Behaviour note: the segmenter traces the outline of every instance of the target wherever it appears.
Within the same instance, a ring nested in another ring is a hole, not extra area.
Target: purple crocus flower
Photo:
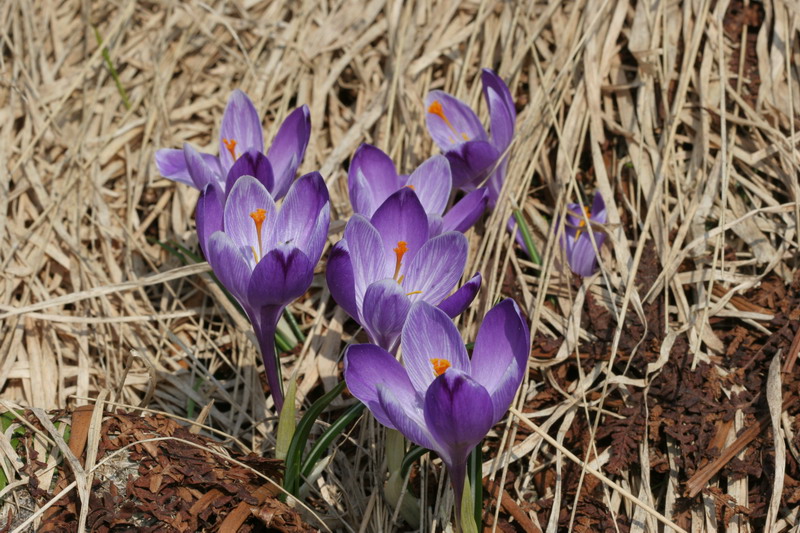
[[[415,192],[408,188],[402,188],[393,194],[378,208],[370,219],[358,214],[353,215],[346,227],[343,239],[332,250],[328,260],[326,275],[332,296],[366,331],[371,341],[387,350],[395,350],[405,320],[413,303],[423,301],[438,305],[453,317],[462,312],[475,296],[480,286],[480,274],[474,277],[457,291],[448,297],[462,275],[466,263],[468,246],[466,236],[457,232],[446,232],[430,238],[427,215]]]
[[[481,78],[484,97],[488,105],[491,124],[491,138],[487,133],[475,113],[467,104],[445,92],[437,90],[430,92],[426,98],[427,126],[431,136],[450,162],[454,187],[469,191],[474,190],[487,180],[490,207],[495,205],[502,187],[507,167],[507,157],[502,157],[513,137],[516,118],[516,111],[510,91],[502,79],[490,69],[483,69]]]
[[[267,154],[263,155],[264,143],[261,121],[254,105],[244,92],[237,89],[231,94],[223,116],[220,134],[220,155],[200,154],[186,143],[183,149],[162,149],[157,151],[155,159],[160,173],[168,179],[188,185],[203,191],[211,183],[223,194],[229,193],[232,185],[240,176],[247,175],[256,177],[276,200],[286,195],[305,153],[310,134],[309,109],[304,105],[290,113],[281,126]]]
[[[351,345],[345,350],[344,375],[349,391],[367,406],[379,422],[390,428],[398,430],[414,443],[438,453],[449,471],[456,499],[456,511],[458,517],[468,454],[505,414],[527,369],[530,341],[528,326],[515,302],[508,298],[487,313],[476,338],[473,353],[470,360],[457,328],[444,312],[424,302],[414,303],[402,332],[402,365],[386,350],[370,344]]]
[[[468,194],[444,214],[451,195],[452,181],[450,166],[447,159],[440,155],[434,156],[425,161],[410,175],[399,175],[390,157],[378,148],[368,144],[362,144],[353,156],[348,175],[349,197],[355,213],[369,217],[394,193],[405,186],[414,190],[428,216],[430,230],[433,235],[448,231],[464,232],[472,226],[482,214],[488,202],[487,188],[480,188]]]
[[[219,228],[207,238],[206,255],[214,272],[220,281],[239,302],[252,322],[261,350],[269,385],[278,411],[282,408],[283,397],[275,353],[274,336],[278,321],[286,305],[303,294],[311,284],[315,265],[319,261],[327,236],[330,218],[329,194],[321,176],[316,172],[301,177],[292,184],[281,207],[277,208],[274,199],[265,186],[252,176],[242,176],[233,185],[225,201],[213,196],[198,218],[198,229],[210,227]],[[218,194],[212,190],[209,195]]]
[[[598,267],[598,259],[586,226],[587,219],[591,222],[602,224],[607,223],[607,215],[605,203],[601,195],[597,193],[594,197],[591,209],[585,206],[585,217],[580,215],[581,211],[580,205],[576,203],[568,204],[567,209],[566,224],[561,241],[570,269],[581,277],[591,276]],[[592,232],[598,251],[606,239],[606,234],[594,229]]]

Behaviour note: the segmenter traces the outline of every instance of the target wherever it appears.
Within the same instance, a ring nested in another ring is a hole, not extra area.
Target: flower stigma
[[[447,117],[441,104],[438,100],[434,100],[428,108],[428,112],[437,116],[441,118],[452,132],[456,135],[459,135],[459,133]],[[462,132],[460,134],[464,141],[469,141],[470,139],[466,133]],[[457,141],[451,136],[450,141],[454,143]]]
[[[393,249],[396,255],[396,265],[394,274],[393,279],[401,283],[404,276],[398,277],[400,270],[403,256],[408,252],[407,241],[398,241],[397,247]]]
[[[410,184],[408,185],[403,186],[409,188],[412,190],[415,190],[415,186]]]
[[[434,373],[436,377],[442,375],[447,369],[451,367],[451,363],[447,359],[437,358],[430,359],[432,364]]]
[[[256,263],[260,262],[260,258],[263,254],[261,230],[266,217],[266,209],[257,209],[249,214],[254,222],[258,241],[258,254],[253,246],[252,248],[251,246]]]
[[[222,142],[225,146],[231,155],[234,160],[234,162],[237,158],[235,151],[237,141],[233,139],[222,139]]]

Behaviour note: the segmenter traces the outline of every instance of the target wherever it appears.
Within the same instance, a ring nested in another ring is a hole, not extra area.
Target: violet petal
[[[407,249],[401,264],[400,274],[404,273],[407,266],[413,259],[428,238],[428,219],[423,207],[414,191],[408,188],[402,188],[393,194],[379,207],[371,218],[371,222],[383,240],[385,258],[395,258],[395,250],[401,241],[406,243]],[[351,250],[355,250],[355,246],[351,242]]]
[[[293,183],[281,207],[275,229],[275,238],[277,243],[293,245],[304,251],[309,258],[316,263],[321,255],[327,236],[330,214],[328,191],[324,181],[318,171],[303,176]]]
[[[456,231],[464,233],[476,223],[478,219],[482,216],[488,203],[488,193],[486,188],[482,187],[467,194],[456,203],[443,217],[443,231]]]
[[[250,309],[247,300],[247,289],[250,281],[252,270],[236,245],[227,234],[217,231],[208,238],[208,246],[206,252],[208,261],[222,285],[240,302],[246,310]]]
[[[286,195],[295,177],[297,170],[303,159],[309,141],[311,128],[310,123],[310,114],[307,106],[303,105],[290,113],[280,127],[268,151],[267,156],[272,166],[275,178],[274,198],[279,199]]]
[[[466,460],[468,454],[487,434],[493,423],[493,408],[491,399],[486,389],[465,373],[449,368],[445,373],[435,379],[427,391],[424,402],[424,411],[425,423],[433,438],[442,447],[446,457],[442,458],[449,464],[461,463]]]
[[[442,215],[447,205],[452,187],[452,179],[450,167],[447,159],[441,155],[436,155],[423,162],[408,178],[407,185],[414,190],[423,207],[428,214]]]
[[[440,302],[437,307],[446,313],[452,320],[465,311],[472,302],[480,289],[482,278],[480,273],[476,273],[472,278],[452,294]]]
[[[155,155],[155,161],[160,174],[165,178],[194,187],[196,187],[188,171],[185,158],[184,151],[179,149],[159,149]]]
[[[228,172],[225,184],[226,191],[230,191],[237,180],[242,176],[246,175],[255,177],[257,181],[261,183],[268,192],[272,193],[274,186],[274,180],[273,173],[270,162],[264,154],[258,151],[252,149],[243,153],[232,166]]]
[[[232,92],[223,115],[220,134],[220,161],[226,176],[228,171],[232,166],[236,158],[251,149],[263,151],[264,146],[262,126],[258,113],[252,102],[243,91],[237,89]],[[236,157],[231,152],[232,148]]]
[[[249,176],[242,176],[234,184],[232,190],[228,191],[228,196],[224,209],[224,225],[225,231],[236,245],[242,254],[248,257],[252,256],[252,265],[269,249],[270,238],[274,241],[274,232],[277,216],[277,210],[274,202],[264,186],[253,177]],[[265,218],[261,228],[261,245],[259,245],[259,237],[256,230],[256,223],[250,215],[260,209],[265,210]]]
[[[280,246],[269,251],[254,268],[247,290],[248,300],[253,307],[268,306],[285,306],[306,292],[313,280],[314,265],[302,251],[292,246]]]
[[[358,148],[353,156],[348,173],[348,187],[350,199],[354,212],[371,218],[375,211],[388,197],[402,186],[391,158],[378,148],[365,143]]]
[[[405,272],[403,287],[408,292],[421,292],[412,296],[412,301],[423,300],[433,304],[437,304],[447,297],[463,274],[467,258],[468,246],[467,239],[463,234],[455,232],[448,232],[435,237],[424,244],[421,250],[412,260]]]
[[[530,351],[530,335],[527,323],[523,317],[517,304],[511,299],[506,299],[491,309],[486,315],[481,325],[476,339],[472,357],[472,377],[484,387],[491,396],[494,408],[493,423],[500,419],[509,407],[527,369],[528,359]]]
[[[355,285],[351,260],[346,240],[342,240],[332,247],[328,257],[326,268],[326,278],[328,287],[335,302],[339,305],[353,318],[358,321],[358,310],[355,297]]]
[[[395,358],[382,348],[372,344],[356,344],[346,347],[344,358],[344,375],[348,388],[353,395],[366,405],[380,423],[389,427],[395,429],[379,400],[377,388],[381,385],[391,390],[395,398],[404,403],[417,403],[416,394],[403,367]]]
[[[474,111],[462,101],[442,91],[436,90],[430,92],[425,99],[427,127],[434,140],[441,150],[446,151],[461,143],[474,140],[487,141],[488,137],[480,121]]]
[[[359,321],[369,335],[371,342],[380,346],[388,351],[394,351],[411,307],[411,303],[404,290],[397,282],[391,279],[385,279],[372,283],[367,287],[362,305]]]
[[[379,384],[377,388],[379,402],[391,423],[391,427],[395,428],[411,441],[419,446],[439,452],[440,448],[438,444],[432,437],[426,426],[424,414],[419,401],[411,402],[400,400],[389,387]]]
[[[450,318],[441,310],[425,302],[417,302],[411,309],[402,332],[403,361],[410,380],[416,390],[423,396],[437,375],[431,360],[438,359],[447,361],[451,368],[471,374],[471,364],[461,336]]]

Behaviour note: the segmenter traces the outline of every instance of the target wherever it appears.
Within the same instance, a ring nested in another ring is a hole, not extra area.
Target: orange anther
[[[405,187],[412,189],[410,190],[415,190],[415,187],[416,186],[408,184],[410,185],[405,185]]]
[[[447,369],[451,367],[451,363],[447,359],[433,358],[430,360],[432,364],[435,376],[439,376],[443,374]]]
[[[459,133],[452,124],[447,117],[441,104],[438,100],[434,100],[429,107],[428,110],[429,113],[436,115],[442,119],[448,127],[454,134],[459,135],[466,141],[469,141],[469,136],[465,133]],[[457,141],[451,137],[450,140],[451,143],[455,143]]]
[[[237,141],[233,139],[222,139],[222,141],[234,160],[238,159],[237,158],[235,152]]]

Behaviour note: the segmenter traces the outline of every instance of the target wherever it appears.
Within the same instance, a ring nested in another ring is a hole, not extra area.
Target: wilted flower
[[[394,350],[407,315],[414,301],[423,301],[440,305],[451,317],[461,313],[475,296],[480,285],[480,275],[476,276],[452,295],[448,296],[461,277],[466,263],[468,246],[466,236],[457,232],[448,232],[430,238],[426,213],[415,192],[408,188],[403,188],[393,194],[378,208],[370,219],[358,214],[352,216],[346,227],[344,237],[332,250],[328,260],[326,274],[329,288],[333,297],[366,331],[371,341],[388,350]]]
[[[243,176],[236,181],[224,202],[209,203],[203,213],[204,220],[198,220],[198,229],[211,219],[220,223],[221,227],[208,237],[206,252],[208,260],[219,280],[240,303],[252,322],[260,346],[268,380],[277,409],[282,409],[283,397],[275,353],[274,335],[278,321],[286,305],[303,294],[311,284],[315,265],[319,260],[326,240],[330,217],[329,197],[324,181],[318,173],[311,173],[300,178],[293,183],[281,207],[277,208],[274,200],[263,184],[251,176]]]
[[[494,206],[501,191],[507,166],[507,157],[501,157],[510,144],[513,136],[516,118],[516,111],[510,91],[502,79],[489,69],[483,69],[481,78],[484,97],[488,105],[491,124],[491,138],[486,132],[476,114],[467,104],[445,92],[437,90],[430,92],[426,98],[427,126],[432,137],[450,162],[454,187],[469,191],[475,189],[488,179],[489,206]]]
[[[481,188],[468,194],[444,214],[452,189],[452,180],[450,166],[446,158],[440,155],[434,156],[425,161],[410,175],[399,175],[390,157],[378,148],[368,144],[362,144],[353,156],[348,175],[349,196],[354,212],[369,218],[394,193],[405,186],[414,190],[428,216],[431,236],[448,231],[457,231],[464,232],[474,224],[486,208],[488,198],[486,188]]]
[[[467,457],[473,448],[480,443],[491,427],[504,416],[526,372],[530,341],[529,329],[515,302],[509,299],[503,301],[487,313],[477,335],[471,360],[456,327],[444,312],[424,302],[414,303],[402,332],[402,365],[386,350],[370,344],[351,345],[346,349],[344,375],[349,391],[368,407],[378,421],[388,427],[398,430],[414,443],[437,452],[449,471],[456,498],[458,516],[465,477]]]
[[[566,223],[561,241],[564,248],[566,257],[571,270],[580,276],[585,277],[591,276],[595,271],[598,265],[598,259],[586,226],[586,219],[593,223],[604,224],[607,220],[607,214],[605,204],[601,195],[597,193],[594,197],[591,209],[585,207],[585,218],[581,214],[580,205],[575,203],[568,204],[567,209]],[[598,252],[605,240],[606,234],[593,229],[592,233]]]
[[[263,155],[264,143],[261,121],[254,105],[244,92],[237,89],[231,94],[223,116],[220,135],[220,155],[201,154],[185,143],[183,149],[161,149],[156,152],[156,163],[160,172],[165,178],[189,185],[203,192],[209,184],[219,189],[219,193],[228,194],[237,178],[244,175],[255,176],[276,200],[286,195],[305,153],[310,133],[309,111],[306,106],[295,109],[283,122],[267,154]]]

